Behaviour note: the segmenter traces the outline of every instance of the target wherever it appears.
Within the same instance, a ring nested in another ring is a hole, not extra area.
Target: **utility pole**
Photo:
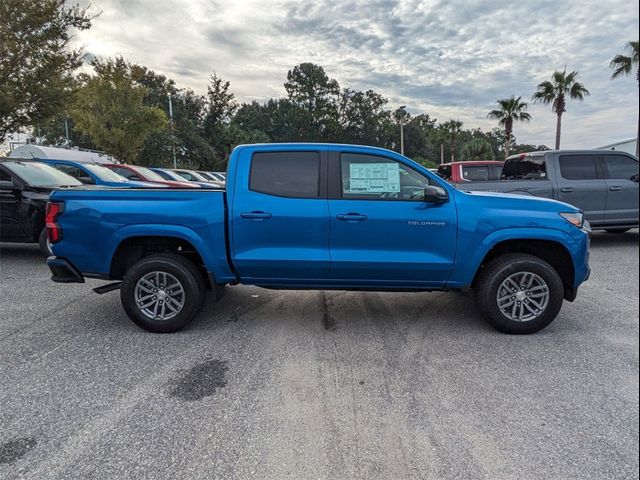
[[[402,105],[404,106],[400,106],[398,110],[400,123],[400,151],[401,155],[404,155],[404,135],[403,131],[404,121],[404,116],[406,105]]]
[[[172,147],[173,165],[175,170],[177,167],[176,155],[175,150],[175,143],[174,124],[173,117],[172,102],[172,98],[170,93],[168,93],[169,111],[170,124],[172,135]]]
[[[65,114],[65,121],[64,119],[65,125],[65,137],[66,141],[65,142],[65,146],[68,147],[70,146],[69,138],[68,121],[68,120]]]

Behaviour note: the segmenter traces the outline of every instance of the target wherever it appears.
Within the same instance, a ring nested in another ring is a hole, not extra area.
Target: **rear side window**
[[[320,189],[320,156],[318,152],[265,152],[254,154],[251,162],[250,177],[250,190],[277,196],[299,198],[318,198]]]
[[[474,166],[466,166],[462,165],[462,176],[465,181],[488,181],[493,179],[491,173],[491,166],[487,165],[485,166],[478,165]]]
[[[508,159],[504,165],[501,176],[502,179],[513,180],[547,180],[546,167],[544,156],[525,156],[523,157]]]
[[[569,180],[586,180],[597,179],[598,177],[596,165],[596,157],[593,155],[561,155],[559,158],[560,171],[563,178]]]
[[[623,155],[610,155],[604,155],[606,168],[608,172],[607,178],[614,179],[630,179],[639,173],[639,165],[637,161],[630,157]]]

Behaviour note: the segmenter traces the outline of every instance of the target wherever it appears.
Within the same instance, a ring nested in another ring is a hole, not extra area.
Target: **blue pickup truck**
[[[590,228],[579,209],[558,201],[514,195],[459,191],[420,165],[392,151],[364,146],[295,143],[236,146],[230,157],[225,188],[207,190],[78,188],[71,191],[56,191],[51,195],[46,221],[53,255],[47,261],[56,282],[83,282],[85,277],[116,281],[96,289],[100,293],[119,288],[124,310],[137,325],[152,332],[175,332],[189,323],[202,307],[208,289],[218,299],[226,285],[247,284],[276,289],[328,289],[394,291],[441,291],[472,287],[480,314],[501,331],[520,334],[537,332],[556,318],[564,300],[574,301],[579,285],[588,278]]]

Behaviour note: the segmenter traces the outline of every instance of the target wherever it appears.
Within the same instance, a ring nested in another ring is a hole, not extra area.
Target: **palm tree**
[[[451,162],[455,161],[457,150],[457,136],[460,132],[463,125],[462,121],[453,119],[443,124],[443,126],[449,137],[450,143],[450,148]]]
[[[521,101],[522,97],[515,98],[513,94],[510,98],[502,99],[497,100],[497,104],[501,108],[492,110],[488,114],[488,118],[497,119],[500,126],[504,127],[505,135],[505,159],[508,159],[513,129],[513,125],[515,121],[529,122],[532,116],[526,112],[528,105],[526,102]]]
[[[632,74],[633,67],[636,66],[636,77],[639,87],[640,85],[639,46],[639,41],[629,41],[626,47],[630,54],[629,56],[619,54],[614,57],[610,63],[610,67],[613,71],[611,79],[615,79],[624,76]],[[639,156],[640,132],[640,116],[639,118],[636,143],[636,156]]]
[[[495,157],[491,143],[481,138],[476,138],[465,144],[461,151],[461,158],[463,161],[476,160],[494,160]]]
[[[578,71],[573,71],[567,74],[566,68],[562,71],[555,71],[552,75],[552,81],[545,81],[539,84],[532,98],[534,102],[539,102],[552,105],[552,110],[557,116],[555,149],[560,149],[561,125],[562,114],[566,111],[566,103],[567,99],[576,99],[582,101],[584,97],[590,94],[584,85],[576,80],[578,75]]]

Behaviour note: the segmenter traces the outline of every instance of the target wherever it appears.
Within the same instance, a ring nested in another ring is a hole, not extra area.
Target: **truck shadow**
[[[602,231],[594,231],[591,238],[591,247],[599,248],[600,247],[617,247],[635,245],[639,243],[639,229],[633,229],[624,233],[614,234]]]
[[[39,250],[39,246],[36,244],[10,243],[2,242],[0,245],[0,263],[3,258],[9,258],[13,260],[35,260],[41,263],[44,263],[46,259]]]

